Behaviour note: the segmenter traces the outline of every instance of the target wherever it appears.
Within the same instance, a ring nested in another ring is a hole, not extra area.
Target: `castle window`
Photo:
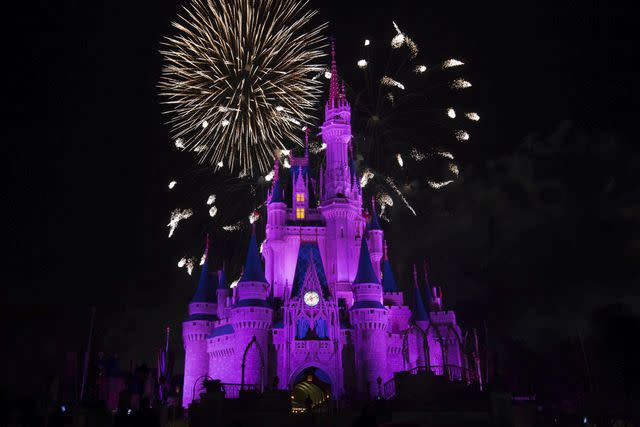
[[[305,209],[303,208],[296,208],[296,219],[304,219],[305,217]]]
[[[296,201],[299,202],[304,202],[305,200],[305,194],[303,193],[296,193]]]

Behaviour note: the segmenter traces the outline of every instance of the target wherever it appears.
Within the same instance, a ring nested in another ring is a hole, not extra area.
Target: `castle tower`
[[[358,186],[353,186],[352,171],[348,154],[351,141],[350,106],[346,99],[345,94],[339,90],[339,78],[335,58],[335,49],[332,43],[332,58],[330,92],[325,108],[325,120],[321,128],[322,141],[326,146],[326,163],[324,171],[321,171],[322,191],[322,198],[319,209],[326,222],[326,262],[327,278],[339,299],[343,298],[351,303],[350,283],[355,276],[358,259],[358,249],[363,223],[361,212],[361,192]]]
[[[265,259],[265,274],[268,281],[271,284],[273,296],[277,298],[283,298],[283,292],[284,283],[283,272],[283,256],[277,257],[274,254],[282,254],[285,250],[285,245],[287,206],[285,202],[279,172],[278,159],[274,160],[274,174],[271,191],[268,195],[266,233],[266,243],[263,249],[263,255]]]
[[[383,382],[388,379],[387,366],[387,337],[388,315],[387,310],[382,304],[382,288],[372,267],[370,254],[367,246],[366,239],[362,239],[361,243],[357,274],[353,283],[354,303],[350,311],[350,318],[353,329],[356,366],[356,387],[362,392],[368,391],[370,397],[376,397],[380,391],[376,380],[380,377]]]
[[[196,291],[188,307],[188,317],[183,323],[183,343],[185,351],[185,361],[183,391],[183,407],[188,407],[192,400],[199,396],[194,396],[194,387],[197,394],[198,389],[196,382],[201,382],[203,378],[208,372],[209,367],[207,351],[207,339],[213,323],[217,318],[216,289],[217,275],[211,271],[209,252],[209,240],[207,236],[204,263],[202,267]]]
[[[374,271],[379,279],[381,278],[381,260],[383,253],[383,243],[384,233],[380,225],[376,209],[374,196],[371,199],[371,205],[372,211],[371,220],[368,226],[368,234],[367,232],[369,252],[371,256],[371,260]]]
[[[255,385],[262,388],[267,378],[268,356],[268,339],[272,325],[273,311],[267,301],[269,286],[263,272],[256,240],[255,226],[250,239],[243,273],[237,285],[237,302],[231,309],[230,322],[235,333],[237,362],[241,369],[237,381]]]

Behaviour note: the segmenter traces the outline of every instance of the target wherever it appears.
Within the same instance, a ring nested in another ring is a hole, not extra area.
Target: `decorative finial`
[[[425,284],[428,290],[429,286],[428,271],[428,266],[427,259],[424,259],[423,263],[423,267],[425,282]]]
[[[208,259],[209,246],[209,242],[210,238],[209,233],[206,234],[205,249],[205,260]]]
[[[417,273],[417,269],[415,264],[413,264],[413,269],[414,287],[417,288],[418,288]]]
[[[389,260],[388,255],[388,247],[386,239],[384,241],[384,260],[387,261]]]

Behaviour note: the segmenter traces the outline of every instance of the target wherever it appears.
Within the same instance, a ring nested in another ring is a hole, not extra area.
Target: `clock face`
[[[313,307],[317,305],[319,301],[319,296],[317,292],[313,291],[309,291],[304,294],[304,301],[308,306]]]

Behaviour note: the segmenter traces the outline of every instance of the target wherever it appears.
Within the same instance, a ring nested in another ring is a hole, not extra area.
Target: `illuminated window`
[[[296,196],[296,201],[299,202],[304,202],[305,198],[305,194],[303,193],[297,193]]]
[[[304,219],[305,217],[305,209],[303,208],[296,208],[296,219]]]

